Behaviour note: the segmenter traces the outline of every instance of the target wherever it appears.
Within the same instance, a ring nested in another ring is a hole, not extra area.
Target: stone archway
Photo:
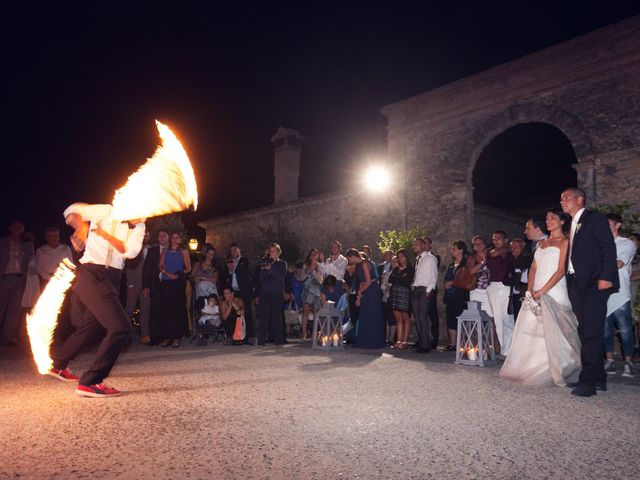
[[[466,214],[467,236],[472,235],[475,229],[475,205],[473,195],[473,173],[480,155],[493,139],[510,128],[518,125],[532,123],[540,123],[552,125],[565,134],[572,146],[578,163],[574,165],[578,175],[577,184],[585,190],[590,198],[595,197],[595,179],[593,174],[595,158],[595,152],[591,141],[584,127],[577,117],[559,108],[540,104],[527,103],[525,104],[516,104],[484,121],[480,128],[476,128],[472,136],[464,144],[459,162],[468,164],[465,196],[466,204]]]

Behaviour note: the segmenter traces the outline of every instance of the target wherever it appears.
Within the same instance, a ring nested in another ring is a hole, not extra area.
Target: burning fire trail
[[[34,359],[40,374],[45,374],[52,368],[53,364],[50,354],[50,348],[59,313],[67,291],[75,277],[75,266],[65,258],[59,265],[54,275],[45,288],[33,309],[27,316],[27,330]]]
[[[157,128],[162,141],[151,158],[133,174],[129,178],[124,186],[116,191],[113,202],[114,212],[114,218],[121,221],[142,218],[146,218],[186,210],[192,205],[197,209],[197,187],[192,166],[183,146],[170,129],[160,122],[156,121]]]
[[[170,129],[156,120],[157,127],[162,141],[151,158],[133,174],[129,178],[125,186],[116,191],[113,202],[113,211],[114,219],[122,221],[152,217],[186,210],[192,205],[197,209],[197,187],[192,166],[183,146]],[[39,373],[45,374],[53,367],[49,351],[58,316],[67,291],[75,277],[75,266],[65,259],[58,267],[32,311],[27,317],[27,328],[33,354]]]

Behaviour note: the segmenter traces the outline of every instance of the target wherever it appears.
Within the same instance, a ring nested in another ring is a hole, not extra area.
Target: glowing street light
[[[188,243],[189,247],[190,250],[195,252],[196,251],[197,251],[199,244],[198,240],[195,238],[191,238]]]
[[[372,166],[367,172],[364,180],[366,185],[369,190],[381,192],[386,190],[390,184],[390,175],[388,171],[385,167],[381,166]]]

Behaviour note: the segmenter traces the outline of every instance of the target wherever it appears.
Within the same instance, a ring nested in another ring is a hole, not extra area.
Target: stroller
[[[206,297],[195,298],[195,292],[192,304],[193,310],[192,343],[197,346],[205,346],[209,343],[227,343],[228,339],[222,323],[221,317],[203,313],[203,307],[206,305],[207,299]]]

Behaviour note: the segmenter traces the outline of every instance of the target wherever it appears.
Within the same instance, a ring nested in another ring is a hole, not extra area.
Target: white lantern
[[[328,301],[326,305],[321,308],[315,313],[313,323],[313,342],[312,347],[327,350],[343,349],[342,324],[340,311],[336,309],[334,302]]]
[[[479,302],[469,301],[467,304],[467,309],[462,312],[458,318],[456,358],[455,363],[465,365],[474,365],[483,366],[495,363],[495,354],[493,328],[493,320],[489,315],[480,308]]]

